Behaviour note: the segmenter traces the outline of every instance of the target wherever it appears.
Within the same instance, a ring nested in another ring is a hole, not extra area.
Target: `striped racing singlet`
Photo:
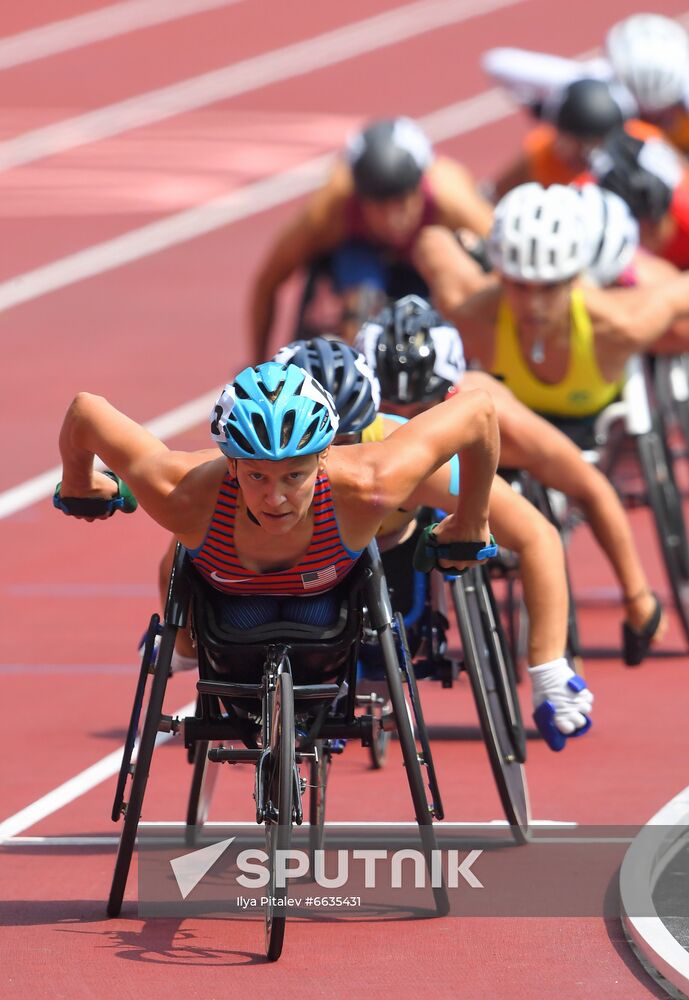
[[[239,487],[227,471],[219,491],[214,512],[203,543],[198,548],[188,551],[193,563],[204,578],[216,589],[227,594],[247,597],[252,594],[298,596],[315,595],[329,591],[347,575],[362,552],[348,549],[341,540],[335,514],[329,481],[326,474],[316,480],[313,504],[313,534],[308,548],[297,564],[285,570],[261,572],[248,569],[241,564],[234,545],[234,528]]]

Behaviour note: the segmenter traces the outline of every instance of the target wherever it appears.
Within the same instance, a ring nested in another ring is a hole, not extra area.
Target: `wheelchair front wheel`
[[[499,795],[515,841],[523,845],[529,838],[530,805],[523,763],[525,756],[524,731],[511,669],[507,659],[507,647],[500,622],[496,618],[488,586],[482,570],[473,569],[452,582],[451,588],[465,660],[479,719],[480,726]]]
[[[289,851],[292,829],[295,756],[295,730],[292,676],[286,671],[277,674],[271,714],[270,754],[267,764],[267,804],[265,820],[266,849],[270,875],[267,890],[268,902],[265,912],[265,943],[267,956],[270,961],[278,960],[282,951],[286,919],[285,908],[287,888],[276,884],[277,851]]]

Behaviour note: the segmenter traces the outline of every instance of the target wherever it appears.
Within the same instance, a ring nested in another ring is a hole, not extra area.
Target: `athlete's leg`
[[[519,555],[520,574],[529,621],[528,662],[531,667],[558,659],[565,654],[568,622],[568,594],[563,547],[558,531],[527,500],[516,494],[504,480],[496,477],[491,492],[489,513],[491,528],[498,543]]]
[[[584,460],[578,448],[563,434],[543,419],[526,408],[501,384],[485,373],[468,372],[465,377],[466,386],[487,388],[492,394],[497,410],[501,436],[501,465],[524,469],[545,485],[559,490],[576,502],[584,514],[598,542],[608,559],[623,591],[627,622],[638,631],[648,622],[655,610],[655,601],[634,542],[626,513],[613,487],[602,473]],[[665,629],[664,622],[655,634],[658,639]]]

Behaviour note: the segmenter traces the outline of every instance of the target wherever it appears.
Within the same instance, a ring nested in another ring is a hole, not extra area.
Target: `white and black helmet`
[[[509,192],[497,203],[492,229],[488,239],[488,254],[495,268],[506,276],[521,281],[537,283],[554,283],[572,278],[586,268],[591,258],[590,242],[587,235],[586,215],[582,199],[574,189],[561,185],[551,185],[548,189],[535,182],[520,185]]]
[[[609,60],[618,79],[625,84],[637,102],[641,113],[650,116],[683,101],[689,81],[689,35],[676,20],[656,14],[641,13],[633,15],[613,25],[606,36],[606,47]]]
[[[408,295],[386,307],[378,316],[365,323],[357,336],[355,346],[363,353],[371,368],[375,371],[383,400],[400,404],[437,402],[444,399],[449,389],[461,382],[465,369],[465,360],[461,338],[456,328],[445,322],[426,300],[414,295]]]
[[[592,252],[591,260],[587,268],[587,272],[597,285],[603,287],[614,284],[630,263],[639,245],[639,226],[625,201],[617,195],[594,184],[587,184],[578,190],[585,208],[587,228]]]

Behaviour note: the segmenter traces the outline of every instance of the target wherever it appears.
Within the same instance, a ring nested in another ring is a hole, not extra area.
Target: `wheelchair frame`
[[[404,619],[397,613],[400,626],[418,625],[421,639],[421,657],[430,667],[430,676],[440,679],[444,687],[451,687],[457,675],[456,664],[448,657],[442,634],[449,626],[446,587],[448,583],[464,655],[461,664],[468,674],[482,735],[500,798],[515,841],[521,845],[529,838],[530,806],[524,765],[526,758],[526,737],[517,694],[513,662],[492,589],[489,565],[475,567],[459,576],[447,576],[437,571],[430,573],[423,601],[416,594],[413,607]],[[407,646],[406,655],[411,660]]]
[[[668,443],[664,400],[653,398],[653,383],[647,358],[637,355],[629,359],[625,368],[625,381],[621,400],[605,408],[596,420],[595,435],[597,450],[591,457],[616,487],[622,501],[627,507],[648,506],[652,513],[660,550],[673,600],[685,638],[689,644],[689,546],[681,496],[675,477],[675,460]],[[622,421],[625,435],[633,441],[644,486],[642,492],[625,490],[616,476],[616,470],[624,454],[624,435],[615,434],[615,428]]]
[[[282,952],[286,916],[279,902],[281,891],[273,886],[274,854],[289,847],[292,825],[303,820],[299,764],[308,762],[313,782],[311,812],[317,827],[309,832],[312,851],[322,845],[326,785],[329,763],[340,739],[359,738],[366,746],[374,736],[374,724],[393,723],[397,729],[415,815],[429,870],[436,843],[432,819],[443,815],[423,718],[418,712],[413,719],[430,752],[419,755],[403,689],[403,677],[409,684],[409,675],[399,661],[394,632],[395,624],[378,549],[373,541],[346,581],[347,618],[342,631],[342,650],[352,638],[345,662],[337,665],[337,683],[295,683],[294,667],[300,655],[328,649],[318,630],[292,623],[277,623],[237,634],[237,643],[227,647],[244,656],[251,650],[264,661],[259,684],[230,679],[211,666],[210,638],[197,629],[203,598],[197,576],[183,548],[178,544],[171,573],[163,622],[154,614],[149,627],[112,812],[113,821],[125,815],[106,912],[113,917],[120,913],[135,843],[157,732],[184,732],[184,741],[195,762],[187,822],[188,841],[193,842],[206,817],[213,782],[208,782],[207,763],[256,763],[255,797],[257,822],[266,824],[266,848],[271,876],[271,904],[265,910],[265,940],[267,957],[275,961]],[[186,625],[189,608],[193,605],[199,663],[197,715],[182,720],[161,713],[177,631]],[[364,613],[382,648],[393,718],[375,721],[372,713],[356,715],[356,665],[359,633]],[[445,886],[433,886],[436,913],[443,916],[450,908]],[[149,672],[153,677],[136,760],[132,763]],[[260,708],[260,726],[237,710],[238,706]],[[428,800],[420,766],[425,766],[434,799]],[[242,741],[245,748],[211,746],[212,742]],[[157,660],[153,663],[154,639],[160,637]],[[299,717],[299,730],[295,733],[295,704]],[[332,708],[339,695],[344,708]],[[129,801],[124,802],[130,775]],[[358,603],[358,614],[353,613],[355,599]],[[349,685],[342,696],[344,679]]]

